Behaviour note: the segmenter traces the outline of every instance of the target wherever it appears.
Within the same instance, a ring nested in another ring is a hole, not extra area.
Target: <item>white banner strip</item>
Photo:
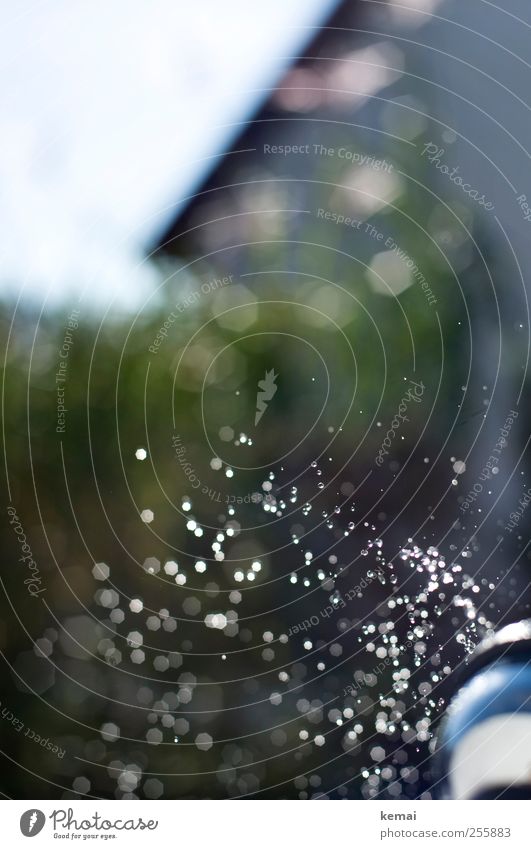
[[[199,846],[229,849],[249,843],[255,849],[271,849],[296,845],[319,849],[334,841],[351,848],[394,847],[464,847],[522,849],[529,846],[529,834],[524,819],[528,801],[465,802],[461,801],[380,803],[359,801],[332,802],[332,810],[328,804],[305,804],[299,801],[109,801],[9,801],[2,802],[3,845],[10,848],[28,845],[30,839],[35,838],[34,847],[58,846],[67,840],[80,845],[109,844],[122,847],[171,846]]]

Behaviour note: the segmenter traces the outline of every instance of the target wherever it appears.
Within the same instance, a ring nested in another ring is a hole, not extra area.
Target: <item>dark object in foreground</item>
[[[492,637],[483,641],[472,655],[460,684],[460,689],[450,704],[438,738],[436,756],[440,778],[440,794],[443,798],[460,799],[530,799],[531,793],[531,620],[524,620],[505,627]]]

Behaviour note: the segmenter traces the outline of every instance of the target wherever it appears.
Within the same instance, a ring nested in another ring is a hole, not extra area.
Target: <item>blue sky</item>
[[[309,27],[320,24],[336,4],[335,0],[272,0],[259,4],[243,0],[198,0],[194,3],[177,0],[114,0],[110,3],[99,0],[20,0],[15,4],[1,0],[0,51],[3,84],[0,96],[0,211],[1,239],[0,292],[17,291],[23,284],[27,293],[43,297],[50,286],[50,301],[63,300],[88,287],[93,298],[105,300],[110,294],[128,304],[152,286],[152,271],[136,268],[145,248],[170,219],[178,199],[193,191],[215,156],[229,144],[238,123],[247,118],[260,98],[259,90],[275,83],[290,55],[295,55],[311,34]]]

